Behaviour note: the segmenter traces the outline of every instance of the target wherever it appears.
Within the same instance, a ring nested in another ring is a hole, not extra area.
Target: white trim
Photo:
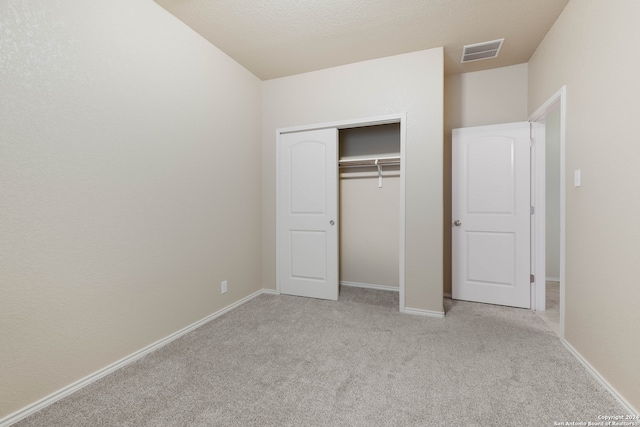
[[[83,388],[117,370],[164,346],[199,327],[236,308],[262,294],[274,294],[275,291],[268,289],[261,289],[238,301],[227,306],[204,318],[123,358],[69,385],[62,388],[39,400],[1,419],[0,420],[0,427],[7,427],[46,407],[67,396]]]
[[[546,269],[546,235],[545,231],[546,213],[546,137],[545,115],[540,121],[531,121],[532,140],[531,155],[531,204],[535,209],[535,214],[531,218],[531,249],[530,253],[531,273],[536,277],[544,277]],[[535,311],[546,311],[546,286],[538,286],[540,281],[533,281],[531,288],[531,308]]]
[[[560,113],[560,279],[560,302],[559,306],[560,314],[560,337],[564,339],[565,293],[566,219],[566,157],[565,153],[566,141],[566,85],[562,87],[531,115],[529,120],[537,124],[534,128],[537,132],[544,131],[544,122],[549,114],[559,109]],[[546,277],[546,272],[544,267],[545,251],[544,245],[545,239],[545,215],[534,215],[533,224],[535,231],[535,240],[538,244],[533,248],[534,259],[533,264],[535,277]],[[534,295],[532,307],[536,310],[544,308],[546,293],[545,285],[536,283],[533,287]],[[544,181],[545,164],[544,149],[537,151],[534,143],[534,173]],[[544,185],[535,187],[534,202],[544,201],[545,190]],[[538,139],[541,135],[534,135],[534,139]],[[537,180],[536,185],[541,181]],[[545,212],[540,208],[539,211]]]
[[[551,112],[555,111],[556,107],[563,103],[559,102],[566,99],[566,86],[563,86],[555,93],[544,103],[530,115],[529,120],[532,121],[538,121],[544,118]]]
[[[400,197],[399,264],[399,312],[405,312],[405,252],[406,230],[406,168],[406,122],[407,122],[406,111],[401,113],[363,118],[329,122],[276,129],[276,200],[279,200],[279,167],[280,134],[329,128],[345,129],[393,123],[400,123]],[[280,286],[279,281],[280,273],[277,258],[279,251],[278,238],[278,220],[279,216],[278,205],[276,202],[276,293],[280,295]]]
[[[346,281],[341,281],[338,283],[342,286],[362,288],[380,290],[386,291],[399,292],[399,287],[396,286],[380,285],[363,283]]]
[[[406,126],[407,122],[406,113],[402,113],[400,116],[400,155],[401,159],[400,168],[400,207],[399,220],[400,224],[399,235],[399,311],[404,312],[406,307],[405,300],[405,268],[406,270],[405,257],[406,227],[406,211],[405,207],[406,201]]]
[[[560,282],[560,278],[554,277],[546,277],[545,280],[547,281],[556,282]]]
[[[607,381],[601,375],[575,348],[568,343],[565,339],[561,338],[561,342],[586,369],[618,402],[629,414],[640,415],[640,411],[632,406],[627,400],[623,398],[621,394]]]
[[[439,312],[439,311],[426,310],[410,308],[404,308],[404,309],[400,311],[403,313],[415,315],[419,315],[428,317],[443,318],[445,317],[445,312],[443,311]]]
[[[281,248],[280,249],[281,244],[278,239],[280,227],[280,211],[279,207],[280,193],[280,160],[281,154],[280,152],[281,148],[280,137],[281,131],[277,128],[275,133],[276,141],[276,164],[275,191],[276,197],[275,202],[276,214],[275,221],[276,219],[275,230],[275,245],[276,249],[275,254],[276,260],[276,294],[281,295],[280,286],[281,269],[278,261]]]
[[[315,130],[327,128],[333,128],[344,129],[361,127],[385,124],[398,123],[402,120],[406,120],[406,113],[402,113],[378,116],[329,122],[281,128],[276,129],[277,134],[298,132],[311,130]]]

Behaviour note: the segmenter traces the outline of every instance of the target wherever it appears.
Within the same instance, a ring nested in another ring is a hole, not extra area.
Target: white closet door
[[[519,307],[530,308],[530,135],[528,122],[515,123],[453,130],[452,165],[452,185],[453,189],[452,208],[453,226],[452,235],[452,297],[458,299]]]
[[[279,291],[285,294],[334,300],[338,297],[338,130],[334,128],[310,131],[282,134],[278,143],[278,178],[277,259]]]

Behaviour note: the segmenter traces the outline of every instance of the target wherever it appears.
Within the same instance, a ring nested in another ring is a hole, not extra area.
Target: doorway
[[[540,278],[532,291],[533,307],[560,337],[564,337],[565,275],[565,197],[566,180],[565,153],[565,123],[566,87],[563,87],[529,117],[533,127],[534,145],[532,155],[533,167],[532,192],[533,200],[541,214],[534,217],[532,224],[532,237],[533,241],[532,268],[536,277]]]
[[[531,308],[530,254],[531,250],[531,170],[531,126],[527,121],[504,124],[454,129],[452,133],[452,239],[452,295],[454,299],[525,308]]]
[[[564,275],[565,239],[565,159],[564,155],[565,135],[565,109],[566,89],[563,87],[530,117],[532,146],[531,147],[531,211],[532,215],[530,225],[531,242],[530,261],[531,282],[530,293],[530,308],[539,312],[544,312],[546,308],[546,282],[552,282],[551,288],[553,293],[553,283],[557,283],[557,329],[561,338],[564,333],[564,306],[565,298]],[[549,134],[549,144],[555,144],[549,154],[555,159],[548,161],[552,164],[547,169],[546,148],[547,131]],[[477,271],[484,272],[487,263],[481,262]],[[547,248],[547,230],[553,237],[560,237],[556,240],[551,238]],[[549,197],[555,199],[547,204],[547,192],[551,193]],[[554,161],[556,165],[555,178],[552,170]],[[551,188],[547,189],[546,180],[555,182],[549,184]],[[548,217],[550,222],[548,230],[546,224]],[[547,263],[551,264],[548,272],[546,268]],[[550,205],[548,213],[546,204]],[[468,270],[461,270],[466,274]]]
[[[399,220],[400,164],[400,123],[392,123],[381,125],[343,129],[339,130],[339,215],[340,219],[339,240],[339,282],[342,288],[347,286],[399,292]]]

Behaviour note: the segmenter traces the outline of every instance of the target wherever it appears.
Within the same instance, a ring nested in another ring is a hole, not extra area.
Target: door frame
[[[545,192],[545,123],[548,116],[556,111],[560,111],[560,302],[559,306],[560,314],[560,337],[564,338],[565,286],[565,280],[566,216],[565,212],[566,202],[566,159],[565,155],[566,109],[566,86],[563,86],[553,95],[528,118],[532,125],[532,137],[534,141],[532,149],[532,201],[538,214],[533,215],[532,228],[532,271],[536,278],[535,282],[532,288],[532,308],[537,311],[544,311],[546,294],[545,284],[546,280],[545,261]]]
[[[406,232],[405,187],[406,173],[405,169],[406,131],[406,112],[403,112],[394,114],[337,121],[290,127],[276,129],[276,172],[280,169],[280,137],[282,134],[330,128],[345,129],[395,123],[400,123],[400,195],[399,260],[399,312],[406,312],[405,307],[405,240]],[[280,266],[276,262],[276,293],[280,295],[280,284],[278,279],[280,276]],[[278,174],[276,173],[276,201],[280,198],[279,189]],[[276,237],[276,253],[279,253],[279,243]],[[278,204],[276,202],[276,218],[279,218]],[[276,221],[276,236],[278,236],[278,221]]]

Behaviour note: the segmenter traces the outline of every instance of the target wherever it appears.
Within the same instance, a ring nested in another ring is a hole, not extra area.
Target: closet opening
[[[391,304],[398,308],[398,294],[387,295],[378,291],[400,292],[400,253],[401,133],[400,122],[361,127],[339,129],[339,273],[340,295],[356,294],[358,298],[363,298],[362,291],[353,288],[361,288],[375,290],[364,297],[382,305]]]
[[[376,294],[383,299],[390,295],[401,312],[408,312],[405,306],[405,174],[406,114],[399,113],[390,115],[277,129],[276,182],[276,292],[282,294],[331,300],[349,297],[360,291],[368,299]]]

